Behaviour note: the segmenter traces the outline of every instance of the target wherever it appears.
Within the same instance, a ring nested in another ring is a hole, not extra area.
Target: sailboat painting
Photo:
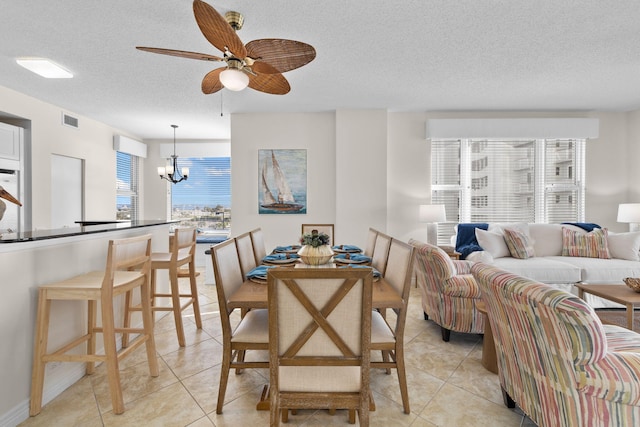
[[[259,168],[259,203],[258,210],[259,214],[307,214],[307,150],[301,149],[261,149],[258,154]]]

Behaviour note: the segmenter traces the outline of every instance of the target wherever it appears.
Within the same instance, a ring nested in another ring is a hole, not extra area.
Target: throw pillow
[[[476,228],[475,233],[476,239],[480,247],[494,258],[509,257],[510,253],[503,235],[495,232],[492,232]]]
[[[494,259],[490,252],[486,251],[482,250],[484,251],[479,251],[473,252],[467,256],[466,260],[476,262],[481,262],[485,263],[490,264],[492,263]]]
[[[609,232],[607,237],[609,250],[612,258],[636,261],[640,261],[640,232],[630,232],[617,234]]]
[[[563,227],[563,241],[562,256],[585,257],[609,259],[611,258],[608,245],[608,233],[607,229],[595,229],[588,233],[580,233]]]
[[[518,259],[527,259],[535,256],[532,239],[526,234],[514,229],[506,228],[504,230],[504,239],[508,247],[511,256]]]

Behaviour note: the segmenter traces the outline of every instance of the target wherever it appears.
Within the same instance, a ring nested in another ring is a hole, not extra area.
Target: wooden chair
[[[119,361],[145,342],[150,374],[153,378],[159,375],[155,346],[149,288],[151,235],[109,241],[106,267],[105,271],[93,272],[39,287],[32,376],[30,411],[31,416],[37,415],[41,410],[45,370],[46,362],[86,362],[86,374],[94,373],[94,362],[105,361],[113,411],[116,415],[125,411],[119,371]],[[87,333],[55,351],[47,352],[51,302],[55,300],[88,300],[88,322]],[[143,328],[116,328],[114,318],[114,298],[122,294],[130,292],[136,288],[140,288]],[[135,333],[139,335],[130,343],[129,347],[118,352],[116,345],[116,333]],[[103,333],[104,355],[96,354],[96,333]],[[69,354],[67,352],[86,342],[86,354]],[[96,322],[98,301],[101,308],[102,325],[98,327]]]
[[[242,273],[244,278],[247,274],[259,264],[262,263],[256,261],[252,242],[250,232],[247,232],[240,235],[235,238],[238,255]]]
[[[370,257],[373,255],[375,245],[378,233],[379,233],[376,229],[372,228],[369,228],[369,230],[367,234],[367,239],[365,248],[363,252],[365,256],[366,255]]]
[[[286,423],[289,409],[349,409],[350,422],[355,423],[355,410],[358,410],[360,426],[369,426],[369,394],[372,275],[371,269],[306,269],[284,268],[270,270],[268,274],[269,309],[270,377],[270,404],[271,426],[279,426],[280,415]]]
[[[243,316],[236,327],[232,329],[230,316],[233,311],[227,307],[227,298],[239,289],[243,282],[243,276],[240,265],[235,239],[231,239],[210,248],[214,270],[223,337],[223,354],[216,412],[221,415],[224,402],[230,368],[235,368],[238,374],[242,368],[269,368],[269,361],[262,361],[244,362],[244,352],[248,350],[267,350],[269,346],[268,341],[268,315],[266,309],[252,309]]]
[[[372,256],[372,266],[378,270],[384,277],[385,271],[387,264],[387,260],[390,246],[392,238],[384,233],[378,232],[376,238],[376,240]]]
[[[170,252],[155,252],[151,254],[151,303],[153,311],[169,311],[173,312],[179,346],[185,347],[185,338],[182,317],[182,312],[190,306],[193,307],[194,318],[198,329],[202,328],[195,269],[196,228],[176,228],[173,237],[170,241]],[[158,293],[156,287],[156,272],[160,269],[168,270],[170,282],[170,293]],[[180,267],[188,264],[190,288],[189,293],[181,293],[178,281]],[[140,310],[140,306],[132,306],[130,294],[127,294],[125,305],[125,328],[130,324],[131,312]],[[156,298],[171,298],[171,306],[160,306],[156,304]],[[124,334],[123,339],[123,346],[128,345],[128,334]]]
[[[256,265],[261,264],[263,259],[267,255],[263,232],[260,228],[250,231],[250,235],[254,252]]]
[[[372,313],[372,325],[371,350],[382,350],[382,362],[371,362],[371,367],[387,369],[387,373],[390,373],[390,368],[395,368],[397,372],[400,390],[403,403],[404,413],[409,414],[410,410],[404,359],[404,334],[414,261],[414,247],[396,239],[392,239],[390,246],[386,270],[385,279],[402,297],[402,307],[394,310],[396,314],[395,323],[391,322],[377,310]]]
[[[330,246],[333,246],[335,241],[334,236],[334,224],[302,224],[301,229],[301,235],[307,234],[311,234],[312,230],[316,230],[323,233],[327,234],[330,238],[329,243]]]

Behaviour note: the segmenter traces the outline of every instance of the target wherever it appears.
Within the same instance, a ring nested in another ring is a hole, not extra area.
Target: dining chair
[[[389,374],[391,368],[396,368],[404,410],[405,414],[410,414],[410,409],[404,358],[404,334],[414,262],[414,247],[397,239],[393,238],[390,245],[386,270],[385,279],[402,298],[402,307],[394,309],[395,315],[395,321],[390,321],[389,316],[384,316],[378,311],[373,311],[372,316],[371,350],[380,350],[382,354],[382,362],[372,361],[370,367],[386,369]]]
[[[244,280],[237,251],[235,239],[230,239],[211,248],[211,254],[216,282],[216,288],[222,329],[223,347],[220,379],[216,413],[221,415],[228,381],[229,372],[232,368],[236,368],[236,373],[240,373],[242,368],[269,368],[269,361],[244,361],[244,352],[248,350],[268,350],[269,346],[268,325],[268,315],[266,309],[254,309],[247,311],[236,326],[232,328],[230,316],[234,310],[228,307],[227,298],[239,289]]]
[[[235,238],[238,255],[242,273],[244,279],[247,274],[259,264],[262,264],[256,260],[254,251],[250,232],[247,232],[240,235]]]
[[[30,406],[30,415],[35,416],[41,411],[46,362],[86,362],[86,374],[93,374],[96,362],[105,362],[113,413],[120,414],[125,411],[119,368],[119,361],[141,345],[146,343],[146,352],[151,377],[157,377],[159,373],[153,330],[154,328],[149,295],[150,256],[151,250],[151,234],[137,237],[109,240],[106,267],[105,271],[95,271],[39,287],[34,349]],[[88,301],[87,333],[54,351],[47,352],[51,303],[58,300]],[[119,328],[115,325],[114,312],[114,299],[137,288],[141,289],[140,294],[142,313],[142,327],[130,328]],[[134,333],[138,336],[130,343],[128,348],[118,351],[116,344],[116,333]],[[104,354],[98,354],[96,350],[97,333],[103,333]],[[69,354],[69,351],[86,342],[86,354]],[[101,310],[101,325],[97,326],[98,302]]]
[[[268,287],[270,379],[270,423],[272,427],[279,425],[281,416],[286,423],[289,409],[349,409],[349,421],[355,424],[355,410],[362,426],[369,426],[370,389],[369,385],[372,281],[372,269],[309,269],[281,268],[270,270],[268,274]]]
[[[165,312],[169,311],[173,313],[178,341],[180,347],[186,346],[182,316],[182,312],[191,305],[197,329],[202,329],[202,325],[198,295],[195,266],[196,232],[196,227],[177,227],[170,241],[170,252],[152,252],[151,257],[151,303],[153,312]],[[168,270],[170,289],[169,293],[158,292],[156,285],[156,274],[159,269]],[[188,264],[189,292],[181,292],[179,285],[179,269]],[[131,305],[131,294],[127,293],[125,300],[125,328],[130,324],[131,312],[140,310],[140,305]],[[170,306],[156,304],[158,298],[170,299]],[[128,334],[124,334],[122,341],[125,348],[128,343]]]
[[[256,265],[261,264],[263,259],[267,255],[263,232],[260,227],[249,232],[251,238],[255,259]]]
[[[327,234],[329,237],[329,246],[333,246],[335,241],[334,236],[334,224],[302,224],[301,229],[301,235],[307,234],[311,234],[313,230]]]
[[[392,237],[378,231],[377,235],[372,256],[372,266],[378,270],[384,277],[385,271],[387,264],[387,260]]]
[[[373,255],[376,239],[379,232],[375,229],[370,227],[368,231],[367,236],[366,245],[363,253],[368,256],[370,257]]]

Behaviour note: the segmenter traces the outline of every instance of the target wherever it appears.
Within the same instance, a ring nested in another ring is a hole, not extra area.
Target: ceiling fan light
[[[224,87],[230,90],[235,91],[240,91],[246,88],[249,83],[249,79],[248,75],[241,71],[234,69],[228,69],[222,72],[221,71],[219,78]]]

